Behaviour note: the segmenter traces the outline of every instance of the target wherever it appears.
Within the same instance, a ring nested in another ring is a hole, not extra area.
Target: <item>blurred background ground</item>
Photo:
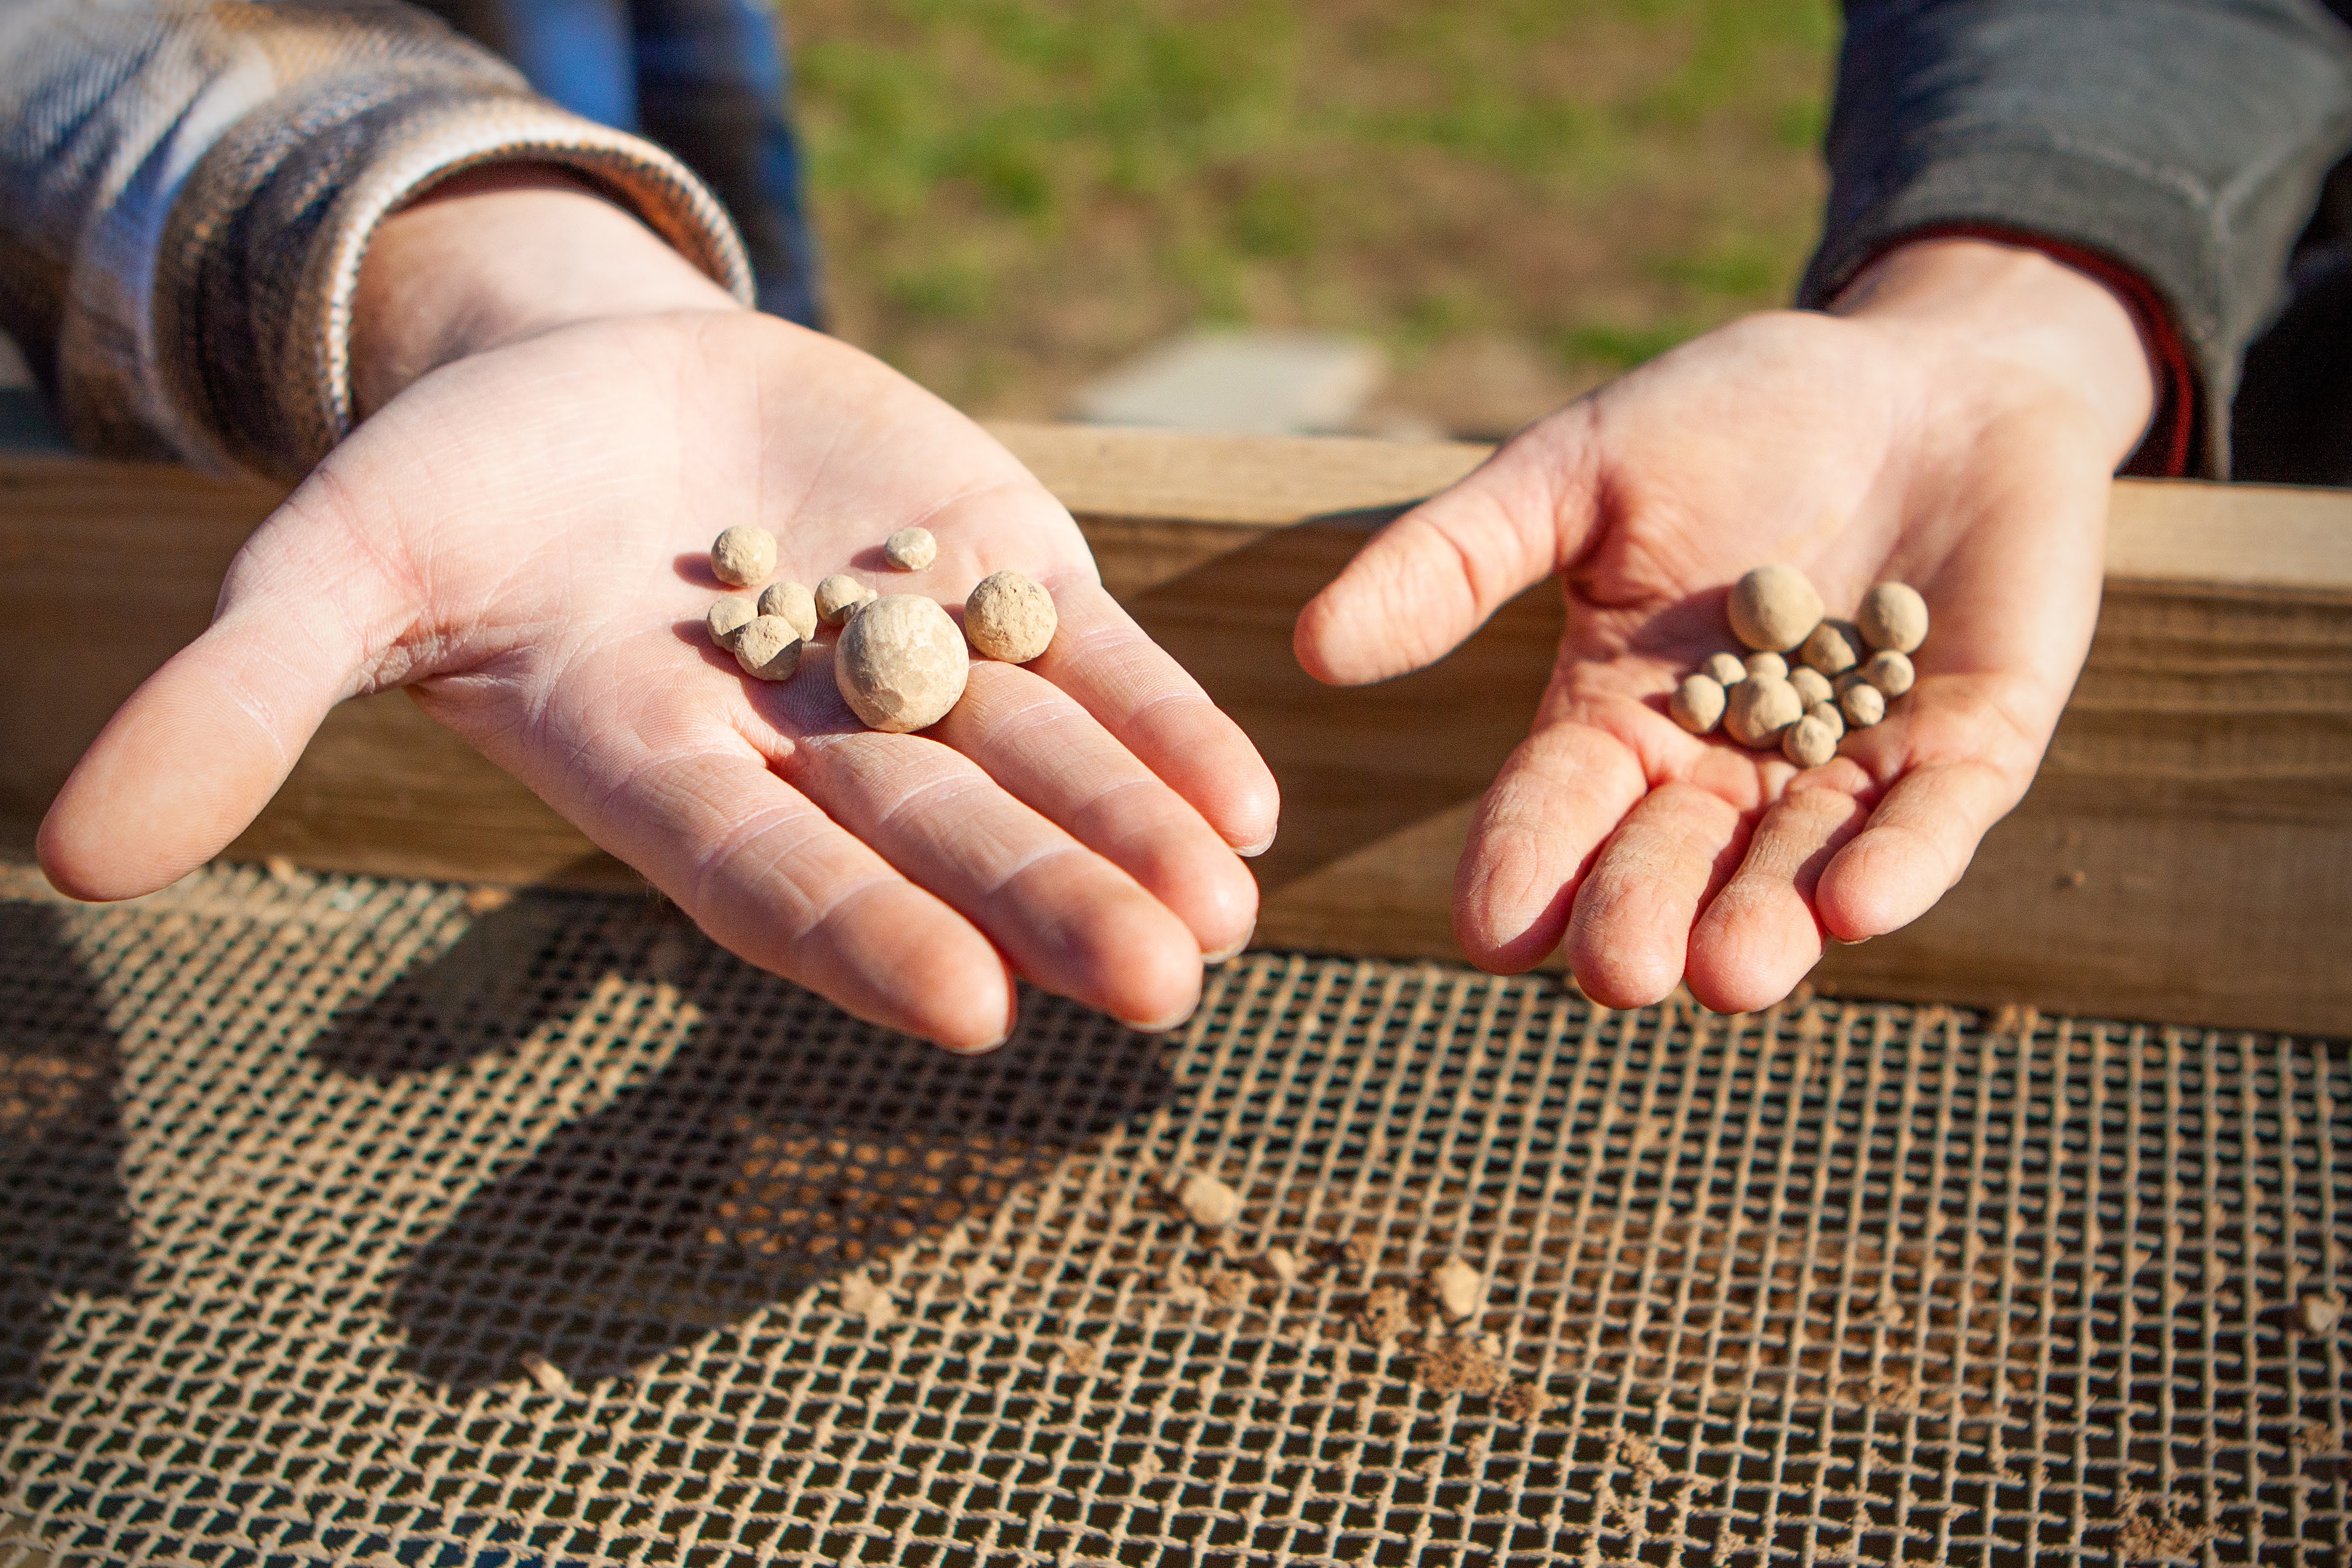
[[[1837,26],[1832,0],[781,0],[793,39],[817,224],[827,249],[834,327],[973,413],[1037,418],[1066,414],[1080,384],[1191,327],[1228,325],[1356,333],[1386,351],[1392,377],[1362,422],[1374,429],[1498,436],[1616,372],[1732,316],[1788,300],[1814,232],[1824,184],[1817,153]]]

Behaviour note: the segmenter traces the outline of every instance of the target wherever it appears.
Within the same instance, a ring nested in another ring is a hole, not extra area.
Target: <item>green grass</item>
[[[1741,311],[1785,300],[1801,264],[1821,199],[1814,153],[1834,25],[1832,0],[1508,0],[1454,6],[1406,6],[1370,0],[788,0],[813,189],[843,330],[956,399],[993,412],[1051,413],[1077,381],[1172,331],[1202,321],[1328,328],[1373,336],[1410,368],[1460,338],[1496,334],[1546,347],[1565,377],[1611,372]]]

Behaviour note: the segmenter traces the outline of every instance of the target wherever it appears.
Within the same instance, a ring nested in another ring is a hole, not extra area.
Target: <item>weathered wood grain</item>
[[[2352,497],[2325,492],[2125,482],[2115,492],[2105,608],[2090,660],[2033,793],[1989,838],[1962,884],[1909,930],[1829,954],[1815,979],[1822,989],[2352,1034]],[[1373,953],[1451,955],[1451,879],[1469,807],[1523,730],[1548,674],[1562,611],[1549,587],[1521,595],[1462,650],[1430,670],[1370,689],[1333,692],[1305,677],[1288,653],[1294,615],[1382,517],[1468,471],[1484,449],[1458,445],[1203,437],[1005,426],[998,431],[1081,519],[1112,588],[1252,733],[1284,784],[1283,836],[1256,867],[1266,898],[1260,942]],[[35,817],[108,711],[205,621],[226,563],[273,495],[152,467],[0,458],[0,654],[12,672],[0,700],[0,816]],[[394,693],[337,710],[277,800],[230,852],[355,870],[488,880],[629,886],[635,879],[520,786]]]

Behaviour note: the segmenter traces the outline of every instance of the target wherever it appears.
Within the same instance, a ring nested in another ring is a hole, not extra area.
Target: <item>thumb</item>
[[[1505,603],[1578,554],[1591,530],[1597,462],[1591,403],[1585,399],[1555,414],[1514,438],[1461,481],[1381,529],[1341,573],[1302,609],[1293,636],[1296,657],[1311,676],[1330,685],[1354,685],[1382,679],[1429,665],[1460,645]]]
[[[301,514],[299,496],[257,531],[234,564],[209,629],[156,670],[119,709],[73,769],[45,816],[37,840],[40,865],[57,889],[77,899],[109,901],[154,892],[214,858],[250,824],[275,794],[331,706],[362,689],[362,671],[386,639],[370,634],[397,616],[395,596],[377,571],[352,568],[349,556],[320,576],[332,552],[319,549],[320,519]]]

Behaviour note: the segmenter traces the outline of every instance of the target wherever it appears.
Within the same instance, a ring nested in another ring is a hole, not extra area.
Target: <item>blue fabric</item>
[[[789,119],[789,80],[785,38],[774,15],[759,0],[427,0],[427,7],[509,58],[540,94],[586,118],[647,136],[679,157],[713,189],[736,222],[751,256],[761,309],[812,327],[823,324],[818,263],[803,197],[801,160]]]

